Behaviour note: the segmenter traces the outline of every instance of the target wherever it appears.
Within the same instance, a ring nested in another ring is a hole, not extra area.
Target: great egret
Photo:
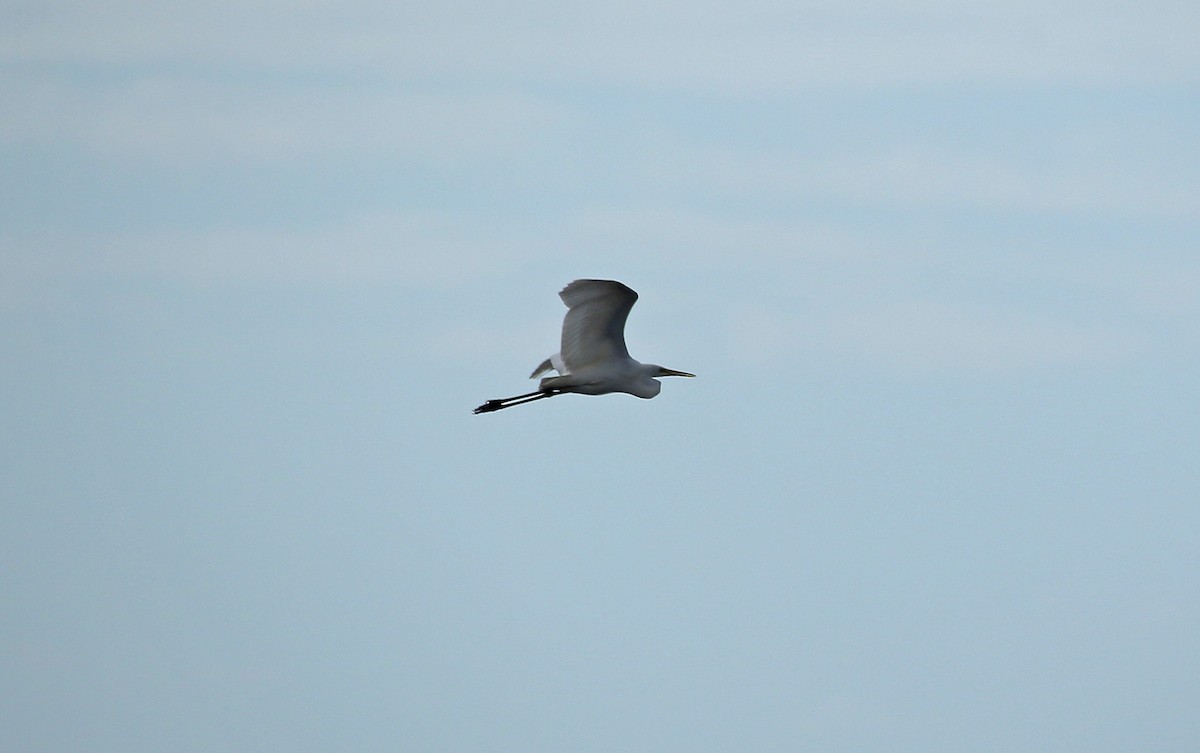
[[[545,359],[529,377],[535,378],[554,370],[560,375],[541,378],[538,391],[507,398],[489,400],[473,410],[476,415],[567,393],[595,395],[622,392],[646,399],[656,397],[662,388],[656,378],[668,376],[694,377],[694,374],[639,362],[630,357],[624,339],[623,330],[630,311],[638,297],[636,292],[618,281],[584,279],[571,282],[558,294],[569,309],[563,323],[560,352]]]

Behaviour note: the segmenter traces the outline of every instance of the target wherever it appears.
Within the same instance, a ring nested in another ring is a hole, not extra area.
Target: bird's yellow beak
[[[696,376],[695,374],[671,369],[663,367],[665,368],[661,368],[661,372],[660,376],[694,377]]]

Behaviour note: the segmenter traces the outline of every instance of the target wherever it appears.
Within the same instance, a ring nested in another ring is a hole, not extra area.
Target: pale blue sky
[[[712,3],[83,3],[67,0],[10,7],[0,42],[0,300],[1,488],[0,749],[36,753],[265,751],[1099,753],[1200,750],[1200,510],[1200,149],[1200,10],[1187,3]],[[666,382],[658,399],[567,397],[479,417],[469,411],[484,399],[526,391],[528,371],[556,348],[562,285],[578,277],[616,277],[642,293],[627,330],[633,356],[700,375]]]

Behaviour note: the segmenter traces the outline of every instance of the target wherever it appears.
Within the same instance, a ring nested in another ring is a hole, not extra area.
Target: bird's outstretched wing
[[[577,372],[590,366],[616,358],[629,358],[623,334],[628,314],[638,297],[635,291],[617,281],[584,279],[571,282],[558,294],[569,309],[564,319],[561,342],[561,357],[570,371]]]

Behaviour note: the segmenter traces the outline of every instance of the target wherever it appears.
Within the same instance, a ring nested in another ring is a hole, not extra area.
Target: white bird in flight
[[[538,391],[507,398],[489,400],[475,409],[476,415],[567,393],[595,395],[622,392],[646,399],[656,397],[662,388],[656,378],[667,376],[694,377],[694,374],[639,362],[628,355],[623,332],[628,315],[638,297],[636,292],[618,281],[582,279],[570,283],[558,294],[569,309],[563,323],[560,352],[549,357],[536,368],[529,378],[535,378],[554,370],[560,375],[541,378]]]

